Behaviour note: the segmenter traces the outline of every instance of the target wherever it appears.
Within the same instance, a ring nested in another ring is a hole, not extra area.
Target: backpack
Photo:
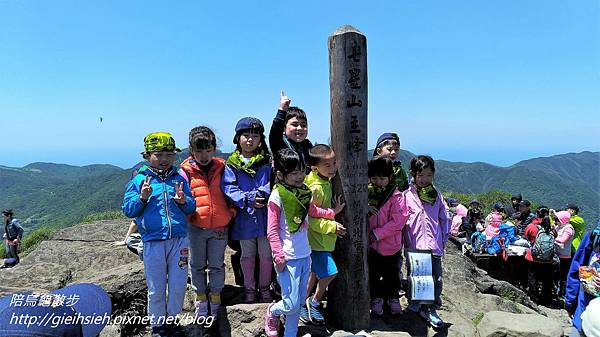
[[[471,240],[472,252],[475,253],[484,253],[486,249],[487,246],[486,237],[483,233],[475,231],[471,236]]]
[[[507,246],[514,242],[518,240],[519,238],[516,234],[516,230],[515,226],[512,226],[505,223],[502,223],[499,227],[499,232],[498,236],[506,238],[505,239],[505,243]]]
[[[549,232],[545,232],[539,225],[538,227],[539,231],[535,239],[533,246],[531,250],[532,257],[537,260],[546,261],[553,261],[556,254],[554,241],[555,241],[554,235]]]

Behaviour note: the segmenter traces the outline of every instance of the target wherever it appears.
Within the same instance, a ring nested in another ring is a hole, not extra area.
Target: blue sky
[[[451,161],[484,161],[503,166],[532,157],[599,149],[600,115],[600,3],[596,1],[271,1],[208,2],[194,1],[46,1],[0,0],[0,120],[2,136],[0,165],[21,166],[37,160],[73,164],[109,163],[128,168],[139,160],[143,136],[149,132],[161,130],[172,132],[180,146],[185,146],[189,129],[197,125],[211,125],[222,140],[222,151],[231,151],[235,122],[243,116],[258,116],[268,128],[277,107],[281,88],[309,115],[309,139],[322,143],[329,139],[329,103],[327,37],[338,27],[349,23],[367,35],[369,83],[369,144],[372,148],[380,132],[398,131],[404,149]]]

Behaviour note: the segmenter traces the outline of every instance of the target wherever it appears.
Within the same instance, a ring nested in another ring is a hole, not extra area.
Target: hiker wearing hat
[[[598,298],[598,294],[593,294],[583,286],[580,280],[579,273],[580,267],[589,266],[596,266],[600,269],[600,220],[592,231],[585,234],[573,258],[570,266],[566,283],[566,290],[564,298],[565,308],[572,319],[573,329],[568,336],[584,336],[583,332],[585,332],[585,336],[598,336],[590,333],[588,324],[593,322],[598,323],[597,314],[595,319],[592,319],[591,312],[583,315],[591,301]],[[592,281],[596,289],[600,289],[600,275],[593,276]]]
[[[6,209],[2,213],[4,220],[4,232],[3,237],[5,244],[6,254],[6,258],[3,267],[13,266],[20,262],[19,261],[18,250],[22,239],[23,233],[23,229],[19,221],[13,218],[14,213],[12,209]]]
[[[515,224],[517,231],[517,235],[523,235],[526,227],[535,219],[535,214],[531,212],[531,205],[530,201],[526,200],[522,200],[519,204],[519,212],[512,215],[518,215],[515,220]]]
[[[520,193],[516,193],[511,196],[511,203],[505,207],[505,211],[507,215],[509,218],[513,218],[514,214],[519,212],[519,204],[522,200],[522,196]]]
[[[241,251],[240,264],[244,278],[245,298],[246,303],[256,303],[256,294],[258,289],[261,302],[270,303],[272,299],[269,287],[271,282],[273,266],[270,246],[266,236],[267,222],[267,202],[270,195],[271,159],[264,136],[264,126],[258,118],[246,117],[239,120],[235,128],[235,135],[233,141],[237,148],[227,159],[221,182],[221,188],[230,202],[236,207],[237,211],[234,221],[230,229],[231,239],[240,241]],[[255,270],[258,270],[258,288],[255,276]],[[256,265],[257,257],[259,263]]]
[[[560,264],[560,270],[558,283],[559,285],[559,296],[563,296],[565,293],[566,281],[571,261],[571,246],[574,234],[574,227],[569,223],[571,214],[567,211],[561,211],[557,212],[551,209],[550,211],[550,215],[556,225],[554,229],[556,233],[555,244],[555,250],[559,256]]]
[[[462,231],[466,233],[467,238],[470,238],[473,233],[477,231],[481,231],[485,228],[483,226],[484,222],[483,211],[483,207],[481,203],[476,199],[472,199],[469,204],[469,205],[466,217],[463,218],[461,227],[460,231]]]
[[[178,327],[172,324],[165,324],[168,317],[176,317],[181,311],[183,306],[188,272],[189,241],[187,235],[187,215],[194,213],[196,204],[186,180],[181,176],[173,165],[176,159],[176,152],[180,152],[172,136],[165,132],[155,132],[147,135],[144,139],[144,149],[143,156],[150,164],[143,170],[139,171],[126,187],[122,209],[126,217],[135,218],[143,243],[143,260],[148,292],[148,315],[151,320],[153,337],[177,334]]]
[[[578,247],[586,231],[586,226],[585,221],[582,217],[578,215],[579,211],[579,207],[576,204],[568,203],[565,210],[571,214],[570,222],[573,227],[575,232],[572,243],[572,254],[574,254]]]
[[[373,157],[378,156],[388,156],[393,162],[394,173],[392,177],[394,183],[400,192],[402,192],[408,188],[409,184],[408,176],[401,163],[398,159],[400,148],[400,141],[398,135],[395,133],[384,133],[378,138],[376,147],[373,153]]]

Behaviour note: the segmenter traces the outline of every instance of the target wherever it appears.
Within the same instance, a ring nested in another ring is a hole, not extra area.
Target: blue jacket
[[[231,240],[246,240],[261,237],[266,237],[267,215],[267,207],[256,209],[253,207],[255,198],[259,195],[265,199],[265,204],[269,197],[271,192],[270,188],[271,164],[266,164],[256,169],[256,174],[252,176],[245,172],[227,165],[224,170],[221,185],[222,190],[228,199],[238,210],[231,231]]]
[[[21,225],[17,219],[12,219],[10,223],[6,224],[5,223],[4,233],[6,237],[5,238],[9,240],[13,240],[17,239],[21,240],[23,235],[23,231],[24,231]]]
[[[579,271],[579,265],[584,266],[588,265],[593,251],[593,243],[590,238],[592,232],[588,232],[582,240],[573,258],[567,278],[566,291],[564,298],[566,307],[571,307],[576,305],[576,310],[573,319],[573,326],[577,328],[581,333],[582,329],[582,325],[581,316],[588,304],[593,298],[593,296],[584,292],[583,287],[580,286]]]
[[[138,173],[127,185],[122,206],[122,210],[127,217],[136,218],[136,222],[143,241],[164,240],[176,237],[187,237],[187,215],[195,212],[195,201],[191,194],[189,186],[183,177],[177,173],[177,168],[174,167],[168,177],[164,180],[160,178],[148,168]],[[146,176],[151,176],[151,181],[152,193],[146,203],[140,201],[140,192]],[[180,183],[183,182],[183,189],[186,196],[186,203],[182,205],[177,204],[174,200],[175,192],[175,183]]]

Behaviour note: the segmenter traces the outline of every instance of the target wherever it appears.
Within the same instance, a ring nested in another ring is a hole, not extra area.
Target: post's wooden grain
[[[368,184],[367,165],[368,161],[367,136],[367,108],[368,104],[367,69],[367,55],[366,36],[351,26],[342,26],[328,38],[329,52],[331,119],[331,140],[339,165],[338,174],[333,182],[334,194],[343,194],[346,205],[344,211],[339,214],[337,220],[347,228],[347,235],[338,241],[334,253],[334,258],[338,267],[338,275],[333,284],[329,287],[328,306],[332,324],[347,331],[367,329],[370,323],[369,306],[370,302],[367,257],[368,241],[367,228]]]

